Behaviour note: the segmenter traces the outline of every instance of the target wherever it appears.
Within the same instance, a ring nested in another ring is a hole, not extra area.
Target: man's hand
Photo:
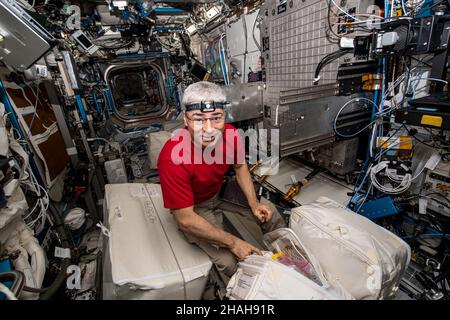
[[[272,215],[272,213],[269,207],[259,202],[256,202],[250,206],[253,214],[254,214],[261,223],[264,223],[270,220]]]
[[[236,178],[238,183],[245,195],[253,213],[262,224],[270,220],[272,213],[269,207],[260,203],[257,199],[253,182],[246,164],[241,165],[235,165]]]
[[[237,257],[239,261],[243,261],[245,258],[253,253],[260,255],[262,254],[260,250],[252,245],[238,238],[234,238],[233,244],[230,248],[230,251]]]

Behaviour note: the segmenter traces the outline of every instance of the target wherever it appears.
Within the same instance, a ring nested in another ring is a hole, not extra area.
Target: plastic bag
[[[264,241],[269,250],[270,250],[274,253],[272,259],[276,261],[292,268],[316,283],[322,286],[323,284],[309,259],[295,235],[285,229],[279,229],[264,235]]]

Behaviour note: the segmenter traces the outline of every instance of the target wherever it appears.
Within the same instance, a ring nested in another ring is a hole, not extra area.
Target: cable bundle
[[[390,162],[388,161],[383,161],[375,165],[374,165],[370,171],[370,178],[375,188],[387,194],[398,194],[403,192],[407,190],[411,186],[412,178],[411,173],[408,172],[410,170],[403,164],[399,165],[403,167],[403,169],[408,170],[404,175],[399,175],[394,173],[395,170],[389,168],[388,166]],[[385,184],[380,183],[376,175],[383,170],[385,170],[385,176],[393,183]],[[394,188],[395,183],[397,185]]]
[[[352,51],[354,49],[350,48],[345,48],[331,53],[323,57],[321,61],[319,63],[316,68],[314,79],[314,84],[318,84],[320,80],[320,73],[321,69],[333,61],[339,58]]]
[[[33,207],[23,218],[29,228],[34,229],[38,222],[40,222],[40,226],[44,225],[46,220],[48,207],[50,202],[49,196],[47,192],[38,182],[35,176],[32,171],[30,166],[28,166],[27,171],[28,177],[23,179],[22,183],[25,187],[25,190],[29,190],[33,192],[37,197],[36,203]]]

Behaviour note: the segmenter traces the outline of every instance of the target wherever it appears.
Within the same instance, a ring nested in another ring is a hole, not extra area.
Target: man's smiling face
[[[223,109],[217,109],[212,112],[202,112],[198,110],[189,111],[185,112],[184,117],[185,124],[189,131],[191,136],[195,143],[201,143],[201,147],[204,148],[208,146],[214,146],[222,135],[224,130],[225,124],[225,113]]]

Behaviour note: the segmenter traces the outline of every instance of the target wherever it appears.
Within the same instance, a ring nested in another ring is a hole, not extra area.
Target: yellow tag
[[[381,137],[377,138],[377,146],[384,149],[388,149],[386,148],[392,149],[411,150],[413,147],[412,137],[408,136],[401,136],[396,139],[392,139],[389,143],[389,138],[387,137]]]
[[[400,139],[400,144],[398,148],[398,149],[407,150],[412,150],[413,146],[412,137],[406,136],[401,136]]]
[[[421,124],[425,125],[429,125],[437,127],[441,127],[443,121],[442,117],[438,116],[423,115],[421,120]]]
[[[365,82],[371,80],[380,80],[382,79],[381,74],[363,74],[362,77],[362,81]]]
[[[274,254],[273,254],[271,258],[273,259],[271,260],[276,260],[280,258],[282,254],[279,252]]]

